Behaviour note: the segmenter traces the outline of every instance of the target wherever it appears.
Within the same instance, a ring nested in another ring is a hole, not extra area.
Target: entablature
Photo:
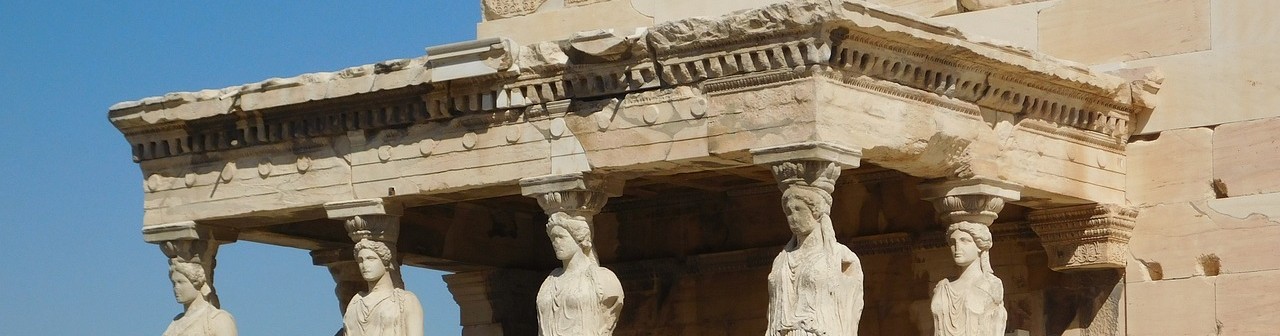
[[[587,159],[572,169],[640,174],[670,167],[669,161],[701,156],[719,168],[749,164],[747,149],[778,143],[691,146],[679,155],[626,157],[624,145],[647,151],[640,143],[601,145],[611,138],[671,143],[707,140],[742,130],[731,129],[741,120],[718,119],[728,108],[716,105],[716,98],[794,83],[816,83],[805,91],[830,83],[883,95],[872,98],[914,102],[937,108],[929,113],[959,112],[970,120],[1012,120],[1028,132],[1092,150],[1036,147],[1025,155],[1063,152],[1057,160],[1092,165],[1107,179],[1099,183],[1110,198],[1091,201],[1115,203],[1117,171],[1109,162],[1123,157],[1123,146],[1133,129],[1132,114],[1150,111],[1149,100],[1138,97],[1156,88],[1151,82],[1131,82],[1032,52],[989,42],[915,16],[861,1],[801,0],[736,12],[717,18],[694,18],[664,23],[622,37],[609,31],[583,32],[570,39],[518,46],[506,39],[484,39],[428,48],[426,56],[262,82],[218,90],[171,94],[113,105],[108,117],[129,141],[146,177],[148,193],[229,182],[243,160],[254,161],[263,180],[280,175],[272,167],[284,165],[290,173],[333,168],[333,174],[363,176],[343,178],[327,175],[251,186],[254,193],[273,183],[291,183],[289,190],[324,189],[328,195],[387,196],[362,194],[357,184],[368,184],[368,190],[428,193],[486,187],[478,184],[405,187],[400,180],[429,173],[392,171],[421,168],[434,172],[447,169],[404,158],[448,155],[471,149],[507,148],[463,161],[492,166],[501,163],[530,163],[519,172],[543,170],[544,161]],[[514,183],[525,176],[495,176],[475,183]],[[820,140],[821,132],[807,131],[793,142]],[[303,197],[284,203],[316,205],[323,198]],[[1039,185],[1029,184],[1028,199],[1037,200]],[[601,155],[619,159],[604,165],[594,161]],[[648,127],[663,135],[624,131]],[[165,207],[164,202],[150,202],[148,212]],[[625,112],[639,115],[635,120],[620,120]],[[822,113],[822,104],[811,104],[811,113]],[[461,148],[443,147],[455,137]],[[885,155],[872,150],[869,163]],[[938,169],[919,177],[939,178]],[[645,166],[632,172],[618,165]],[[958,159],[938,164],[969,164]],[[835,141],[854,148],[864,144]],[[202,177],[220,171],[217,180]],[[1079,197],[1077,204],[1089,203],[1088,197]],[[503,139],[484,139],[495,132]],[[697,129],[671,132],[679,126]],[[326,163],[320,156],[339,157]],[[176,166],[192,172],[174,173]]]

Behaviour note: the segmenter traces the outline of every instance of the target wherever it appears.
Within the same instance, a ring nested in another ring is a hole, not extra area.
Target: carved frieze
[[[547,0],[483,0],[482,2],[487,20],[492,20],[520,16],[530,14],[536,12],[540,6],[544,4]]]
[[[1059,271],[1067,271],[1103,268],[1124,268],[1127,264],[1128,243],[1134,226],[1137,210],[1132,208],[1110,204],[1091,204],[1078,206],[1031,211],[1027,216],[1032,228],[1039,236],[1049,258],[1049,264],[1052,269]]]

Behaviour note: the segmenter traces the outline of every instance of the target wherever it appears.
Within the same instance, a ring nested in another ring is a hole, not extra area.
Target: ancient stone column
[[[314,266],[326,266],[335,282],[335,287],[334,291],[339,303],[340,314],[345,315],[350,300],[360,292],[368,289],[366,283],[361,274],[355,258],[353,248],[349,247],[315,250],[310,252]],[[336,335],[343,335],[344,331],[340,329]]]
[[[143,231],[144,241],[159,244],[162,251],[169,259],[170,278],[173,284],[174,297],[184,306],[184,312],[173,321],[162,335],[175,336],[235,335],[237,331],[233,317],[221,308],[213,282],[217,251],[220,244],[234,242],[238,233],[233,230],[200,225],[191,221],[145,227]]]
[[[536,298],[540,336],[612,335],[624,302],[623,290],[617,277],[612,271],[600,266],[593,244],[593,216],[600,212],[609,197],[621,194],[622,182],[587,173],[567,174],[521,179],[522,194],[536,198],[543,209],[549,216],[547,232],[556,256],[562,263],[562,267],[553,270],[540,287]]]
[[[864,277],[860,260],[848,247],[837,241],[831,218],[832,193],[843,168],[855,168],[860,164],[861,152],[830,143],[812,142],[751,150],[754,163],[770,166],[782,192],[782,206],[793,236],[774,260],[768,279],[769,287],[768,328],[765,335],[778,336],[856,335],[863,307]]]
[[[365,282],[366,288],[351,297],[343,316],[343,327],[346,335],[351,336],[375,335],[380,336],[423,336],[423,312],[418,297],[405,289],[399,272],[400,264],[396,251],[400,227],[401,208],[377,198],[360,200],[326,203],[324,207],[329,218],[343,220],[349,236],[354,241],[353,254],[361,279]]]
[[[537,335],[538,329],[536,305],[536,295],[540,282],[546,277],[545,273],[518,269],[490,269],[475,271],[461,272],[444,276],[448,289],[459,306],[462,329],[462,336],[504,336]]]
[[[989,257],[993,242],[989,227],[998,216],[1006,201],[1020,199],[1020,187],[1012,184],[981,178],[931,182],[920,187],[925,200],[931,201],[942,224],[946,225],[946,241],[958,270],[957,275],[943,279],[935,286],[931,295],[930,307],[934,336],[1004,336],[1007,322],[1007,311],[1004,305],[1004,290],[1002,281],[993,273]]]
[[[1110,204],[1086,204],[1074,206],[1032,210],[1027,216],[1029,224],[1039,237],[1048,257],[1049,268],[1065,274],[1058,286],[1046,290],[1046,305],[1050,308],[1046,317],[1046,331],[1052,334],[1060,334],[1071,329],[1084,330],[1086,335],[1118,335],[1124,333],[1122,311],[1124,296],[1123,278],[1128,256],[1128,244],[1138,211],[1130,207]]]

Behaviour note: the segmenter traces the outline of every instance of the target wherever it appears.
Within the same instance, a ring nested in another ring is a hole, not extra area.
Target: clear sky
[[[165,258],[158,248],[141,240],[142,175],[130,158],[129,146],[107,120],[107,108],[117,102],[182,91],[224,87],[311,72],[328,71],[390,59],[420,57],[428,46],[473,39],[480,15],[479,0],[345,1],[40,1],[0,0],[0,118],[4,127],[0,149],[0,211],[0,334],[7,335],[159,335],[182,307],[173,300]],[[331,278],[323,267],[312,266],[307,251],[240,241],[220,249],[216,280],[223,306],[235,316],[241,335],[331,335],[341,324]],[[423,300],[428,335],[460,335],[457,309],[438,272],[413,268],[405,269],[406,286]]]

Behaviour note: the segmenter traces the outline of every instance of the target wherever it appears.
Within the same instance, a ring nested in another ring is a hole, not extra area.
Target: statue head
[[[979,262],[984,271],[991,274],[991,268],[989,262],[988,252],[992,245],[992,234],[987,226],[983,224],[964,221],[949,225],[947,232],[947,243],[951,250],[954,262],[961,267],[967,267],[975,262]]]
[[[365,280],[370,282],[379,280],[391,271],[395,269],[394,257],[392,251],[385,243],[363,239],[356,243],[353,249],[361,276]]]
[[[783,208],[788,220],[791,229],[795,234],[802,235],[810,234],[814,229],[818,229],[822,222],[823,217],[829,214],[831,207],[831,196],[822,190],[814,187],[799,185],[794,185],[783,191]]]
[[[206,273],[201,265],[197,263],[174,261],[170,261],[170,279],[173,284],[175,299],[180,303],[186,305],[199,300],[207,301],[211,290],[207,280]]]
[[[590,225],[584,217],[578,216],[572,216],[563,212],[557,212],[550,216],[547,226],[547,231],[557,258],[562,261],[568,261],[580,252],[587,257],[594,260],[594,252]]]

